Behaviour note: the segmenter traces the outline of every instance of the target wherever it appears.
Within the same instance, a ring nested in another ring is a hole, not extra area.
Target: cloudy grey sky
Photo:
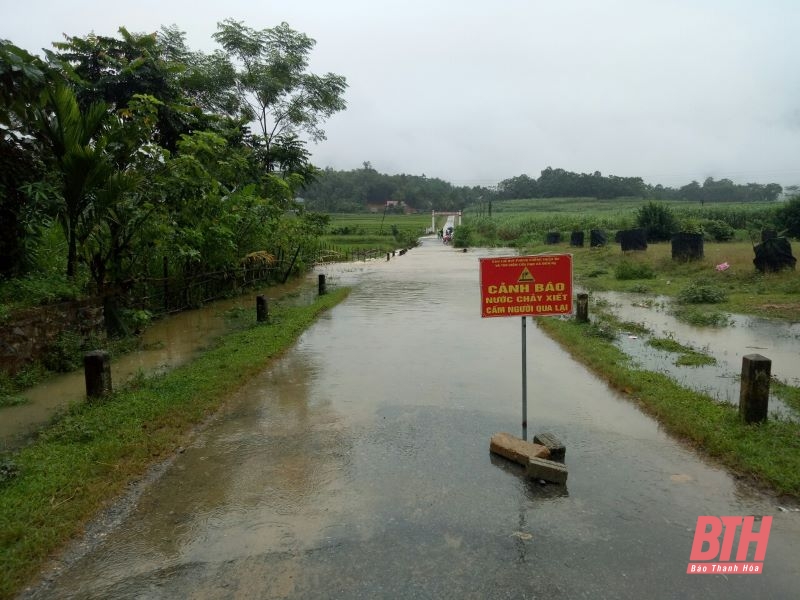
[[[312,147],[315,165],[350,170],[369,160],[378,171],[440,177],[459,185],[489,185],[523,172],[536,177],[547,165],[575,171],[642,177],[648,182],[676,186],[711,176],[745,182],[800,184],[800,2],[793,0],[224,0],[105,2],[82,0],[0,0],[0,36],[35,53],[66,35],[113,34],[122,24],[132,31],[154,31],[161,25],[179,25],[193,49],[213,51],[216,23],[231,16],[261,30],[284,21],[317,40],[310,70],[343,74],[348,79],[348,109],[332,118],[326,126],[328,139]]]

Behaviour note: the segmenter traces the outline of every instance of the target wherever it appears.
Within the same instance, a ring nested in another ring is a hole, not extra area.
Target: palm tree
[[[84,226],[97,192],[107,181],[113,171],[113,166],[105,149],[104,137],[110,114],[105,102],[96,102],[81,112],[74,91],[62,84],[57,84],[45,92],[41,108],[37,109],[35,119],[38,136],[48,149],[57,171],[57,186],[60,192],[58,218],[68,243],[67,276],[73,278],[76,272],[80,232],[89,229]]]

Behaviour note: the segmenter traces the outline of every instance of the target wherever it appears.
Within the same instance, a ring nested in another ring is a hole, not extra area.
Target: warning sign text
[[[522,316],[538,316],[568,314],[572,314],[572,255],[554,255],[480,258],[481,317]]]

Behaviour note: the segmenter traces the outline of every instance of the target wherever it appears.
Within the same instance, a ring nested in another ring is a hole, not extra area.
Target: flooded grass
[[[28,399],[20,395],[3,393],[4,394],[0,394],[0,408],[8,406],[16,406],[24,404],[30,401]]]
[[[672,314],[679,320],[691,325],[698,327],[724,327],[730,325],[732,321],[730,315],[721,311],[706,307],[688,306],[678,306],[673,309]]]
[[[29,401],[19,393],[43,380],[51,374],[40,362],[35,362],[14,375],[11,375],[4,371],[0,371],[0,408],[24,404]]]
[[[10,598],[36,573],[50,556],[72,537],[79,534],[84,523],[110,498],[121,492],[130,481],[143,475],[150,465],[167,457],[184,441],[192,429],[216,410],[230,393],[261,370],[267,362],[290,346],[321,312],[342,301],[349,292],[343,287],[319,298],[309,306],[277,307],[271,325],[255,325],[223,337],[197,359],[161,376],[139,379],[132,385],[101,402],[74,404],[63,418],[42,433],[34,443],[14,453],[0,456],[4,469],[0,489],[0,598]]]
[[[706,353],[698,351],[693,348],[684,345],[669,337],[658,337],[649,339],[647,344],[654,348],[679,355],[674,364],[680,366],[695,366],[714,365],[718,361],[713,357]]]
[[[786,383],[777,378],[773,377],[770,384],[770,388],[771,392],[789,406],[799,412],[800,412],[800,387]]]
[[[778,493],[798,498],[800,494],[800,424],[774,417],[761,425],[747,425],[740,421],[737,408],[707,395],[681,387],[666,375],[637,368],[625,353],[608,340],[601,337],[587,335],[587,324],[578,324],[575,320],[539,319],[536,324],[610,385],[624,393],[647,412],[653,415],[672,433],[686,439],[704,453],[754,481],[768,486]]]

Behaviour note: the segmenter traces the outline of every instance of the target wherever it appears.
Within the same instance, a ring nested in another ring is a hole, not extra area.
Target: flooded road
[[[528,431],[552,431],[566,444],[567,488],[527,481],[517,467],[488,454],[490,435],[501,430],[520,435],[520,320],[479,318],[478,252],[461,253],[430,238],[401,258],[326,268],[329,285],[355,285],[349,299],[322,317],[289,351],[236,394],[212,424],[133,500],[120,504],[92,534],[68,554],[50,582],[25,597],[46,598],[635,598],[796,598],[800,589],[800,512],[752,490],[664,434],[655,422],[588,373],[535,327],[528,327]],[[685,575],[698,515],[773,515],[774,519],[762,576]]]

